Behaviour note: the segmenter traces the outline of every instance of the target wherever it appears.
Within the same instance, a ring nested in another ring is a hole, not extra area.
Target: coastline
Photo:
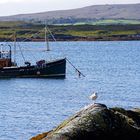
[[[140,41],[140,37],[134,37],[128,36],[130,37],[125,36],[121,37],[120,36],[116,37],[72,37],[68,38],[68,36],[66,40],[66,38],[59,38],[55,37],[58,38],[55,40],[60,41]],[[29,39],[27,40],[23,42],[44,42],[44,39]],[[14,40],[10,39],[6,39],[8,38],[1,39],[0,37],[0,42],[6,42],[4,41],[8,42],[12,42]],[[17,41],[20,42],[21,42],[27,38],[17,38]],[[55,42],[54,40],[50,39],[48,40],[51,42]]]

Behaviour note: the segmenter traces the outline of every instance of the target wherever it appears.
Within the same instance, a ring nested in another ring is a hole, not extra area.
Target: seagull
[[[94,100],[94,105],[95,103],[95,102],[98,97],[97,93],[96,92],[92,92],[94,93],[89,97],[91,100]]]

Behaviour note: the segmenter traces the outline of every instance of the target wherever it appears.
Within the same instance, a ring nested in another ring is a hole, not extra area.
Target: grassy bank
[[[94,25],[85,24],[81,25],[49,25],[49,29],[50,29],[57,40],[69,41],[70,40],[140,40],[140,24],[125,24],[119,25],[121,24],[107,25]],[[2,41],[6,40],[10,41],[13,39],[12,36],[15,31],[16,31],[18,40],[22,40],[26,38],[28,38],[28,40],[35,41],[40,41],[44,39],[44,31],[42,30],[44,27],[44,25],[38,24],[29,23],[23,22],[0,22],[0,41]],[[34,34],[38,32],[39,31],[40,31],[39,34]]]

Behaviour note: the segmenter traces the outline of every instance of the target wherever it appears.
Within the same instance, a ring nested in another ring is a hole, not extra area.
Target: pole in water
[[[47,51],[50,51],[49,44],[49,38],[47,36],[47,30],[46,21],[45,23],[45,41],[47,49]]]

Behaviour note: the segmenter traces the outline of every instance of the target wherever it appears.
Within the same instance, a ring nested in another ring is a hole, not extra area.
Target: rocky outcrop
[[[53,130],[49,132],[41,134],[37,136],[32,138],[31,140],[85,140],[102,139],[100,138],[107,139],[118,138],[122,139],[131,140],[133,139],[138,140],[140,137],[140,109],[130,110],[125,110],[121,108],[107,108],[105,105],[101,104],[94,104],[86,107],[82,109],[77,113],[61,124]]]

